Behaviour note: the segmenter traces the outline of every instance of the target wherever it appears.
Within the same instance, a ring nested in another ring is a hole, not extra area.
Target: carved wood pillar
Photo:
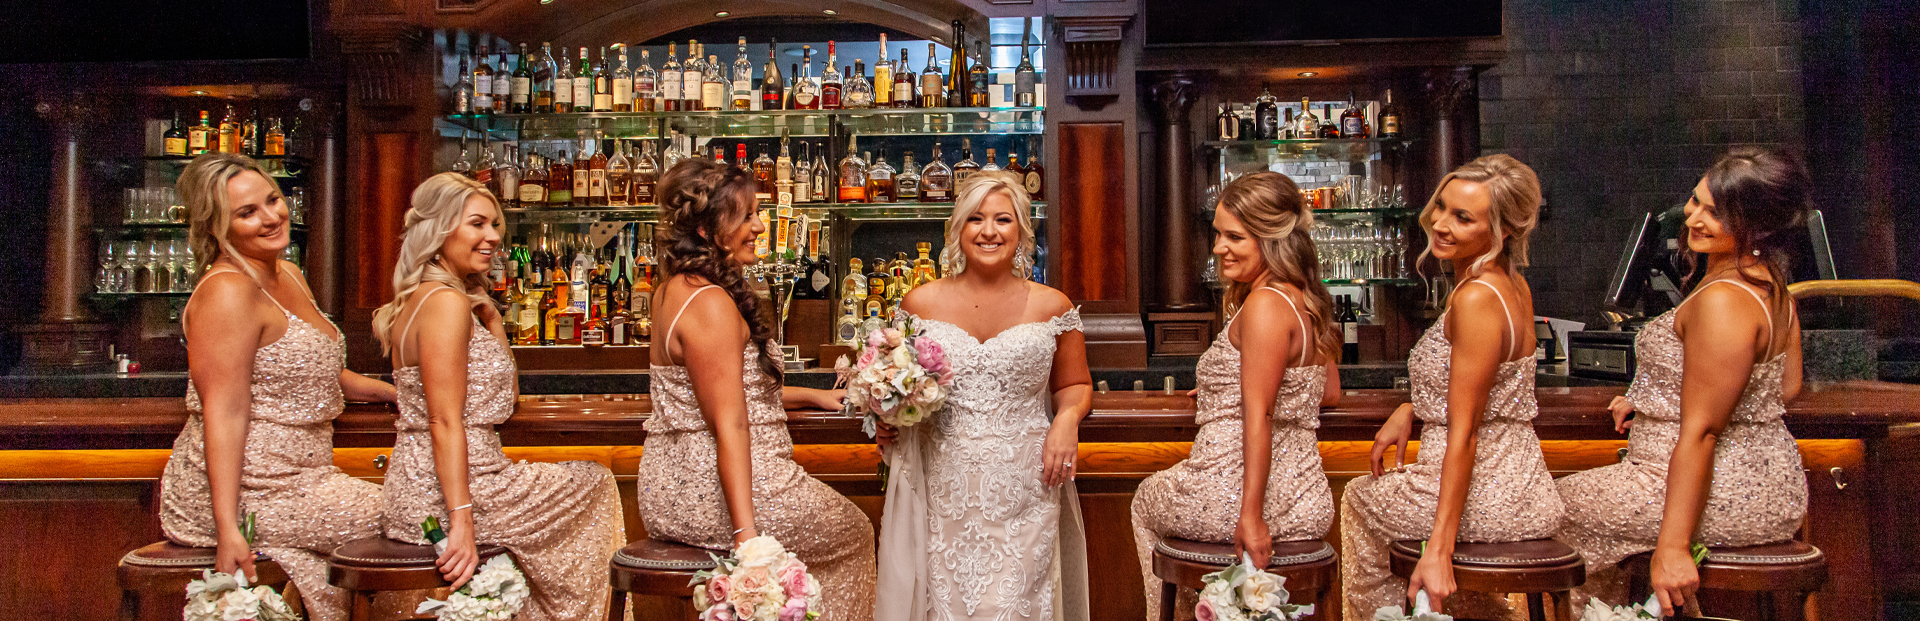
[[[1471,67],[1457,67],[1452,69],[1428,70],[1422,77],[1422,91],[1433,118],[1431,138],[1428,142],[1429,179],[1436,181],[1459,166],[1479,156],[1480,148],[1478,124],[1477,71]]]
[[[308,211],[309,243],[307,250],[308,277],[319,306],[323,311],[339,317],[344,310],[344,270],[342,249],[345,242],[344,220],[342,216],[343,135],[341,107],[336,103],[322,104],[311,154],[313,165]]]
[[[82,126],[94,113],[83,100],[75,98],[37,104],[36,110],[53,125],[51,144],[54,150],[46,239],[45,285],[39,322],[17,326],[23,340],[22,370],[26,372],[92,372],[106,369],[110,362],[107,353],[113,327],[95,322],[82,300],[92,286],[93,242],[90,227],[92,215],[84,177],[85,167],[81,150]]]
[[[349,338],[349,360],[354,369],[385,370],[384,356],[369,331],[372,311],[392,299],[391,274],[398,253],[400,232],[413,189],[430,174],[430,156],[434,142],[433,117],[439,110],[433,87],[436,83],[429,32],[410,26],[377,23],[358,26],[340,34],[343,60],[350,78],[345,112],[346,133],[335,147],[344,151],[343,184],[339,193],[342,267],[341,313]]]
[[[1197,82],[1192,74],[1177,72],[1164,77],[1149,88],[1150,102],[1153,107],[1158,138],[1155,159],[1156,186],[1155,207],[1160,231],[1152,240],[1158,247],[1158,252],[1147,252],[1148,256],[1159,257],[1155,263],[1159,284],[1149,305],[1149,310],[1161,312],[1186,312],[1206,310],[1209,301],[1198,283],[1199,257],[1196,253],[1192,179],[1194,150],[1191,131],[1187,119],[1198,90]]]
[[[1084,110],[1099,110],[1118,99],[1117,73],[1120,51],[1127,25],[1132,19],[1131,15],[1116,16],[1056,16],[1060,26],[1060,40],[1064,45],[1067,63],[1065,69],[1065,97]]]

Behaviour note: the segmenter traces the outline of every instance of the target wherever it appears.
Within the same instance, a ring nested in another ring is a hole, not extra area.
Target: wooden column
[[[339,104],[323,104],[312,149],[313,167],[311,174],[307,222],[310,229],[307,262],[308,279],[321,310],[337,317],[344,311],[343,285],[344,275],[343,254],[344,222],[342,206],[342,116]]]
[[[431,47],[431,34],[419,28],[376,23],[341,34],[343,56],[350,78],[345,114],[346,139],[337,139],[335,148],[344,152],[343,183],[338,201],[344,212],[340,215],[342,264],[341,313],[343,329],[349,336],[349,360],[352,368],[385,372],[387,365],[370,330],[372,311],[391,300],[391,274],[398,254],[400,233],[412,191],[431,174],[430,155],[434,146],[433,117],[439,109],[433,86],[436,82]]]
[[[1154,241],[1159,247],[1157,269],[1160,284],[1149,307],[1153,311],[1203,311],[1209,306],[1198,282],[1198,256],[1195,252],[1192,177],[1194,149],[1187,118],[1198,90],[1193,75],[1177,71],[1150,86],[1150,100],[1156,116],[1157,141],[1155,170],[1157,174],[1155,207],[1160,226]]]
[[[1461,165],[1479,156],[1480,148],[1477,97],[1477,72],[1471,67],[1429,70],[1422,77],[1422,92],[1432,116],[1432,128],[1427,145],[1428,178],[1434,182]],[[1415,197],[1409,196],[1409,203],[1415,202]]]
[[[46,278],[40,322],[17,327],[23,339],[23,372],[92,372],[104,370],[110,363],[107,354],[112,332],[110,325],[94,323],[82,299],[92,287],[93,243],[90,232],[91,214],[85,179],[85,166],[80,148],[81,126],[92,112],[79,97],[40,103],[35,109],[53,125],[52,144],[54,151],[46,243]]]

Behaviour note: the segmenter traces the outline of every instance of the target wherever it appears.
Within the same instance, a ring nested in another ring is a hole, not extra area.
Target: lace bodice
[[[935,417],[937,427],[944,433],[958,432],[974,437],[1031,430],[1035,420],[1027,415],[1037,410],[1044,413],[1048,406],[1048,389],[1056,338],[1060,334],[1082,328],[1076,308],[1047,321],[1015,325],[981,342],[956,325],[941,321],[912,317],[926,335],[942,345],[955,376],[952,395],[947,402],[946,415]],[[1043,415],[1038,419],[1039,429],[1044,432],[1048,420]]]

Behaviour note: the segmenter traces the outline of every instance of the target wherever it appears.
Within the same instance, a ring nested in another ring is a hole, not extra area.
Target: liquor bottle
[[[594,106],[594,99],[597,92],[596,83],[596,71],[590,60],[590,49],[583,45],[579,50],[579,60],[574,70],[573,93],[574,112],[588,112],[596,110]]]
[[[865,71],[864,62],[857,59],[845,89],[845,106],[850,109],[866,109],[875,107],[876,96],[872,84],[864,77]]]
[[[856,304],[867,296],[867,288],[866,279],[862,268],[863,264],[859,258],[851,258],[846,276],[841,279],[840,284],[839,296],[843,301]]]
[[[226,105],[226,110],[218,131],[217,151],[231,153],[239,153],[239,137],[240,121],[237,113],[233,105],[230,103]]]
[[[834,41],[828,41],[828,53],[827,62],[822,74],[820,92],[820,108],[830,110],[843,108],[843,103],[842,99],[844,86],[843,77],[837,66],[836,46]]]
[[[244,152],[252,156],[258,157],[263,155],[265,126],[260,115],[262,105],[257,102],[250,109],[247,119],[242,126],[243,136],[241,142]]]
[[[747,58],[746,37],[738,37],[736,60],[732,63],[732,110],[750,110],[752,106],[753,67],[751,62]]]
[[[1381,139],[1398,139],[1401,133],[1400,122],[1400,114],[1397,107],[1393,104],[1390,90],[1385,91],[1385,101],[1378,115],[1380,128],[1378,134]]]
[[[701,109],[708,111],[719,111],[725,109],[729,84],[723,74],[717,55],[710,55],[707,62],[703,66],[704,75],[701,90]]]
[[[870,161],[867,172],[867,198],[869,203],[891,203],[897,200],[895,189],[895,170],[884,161],[884,150],[880,159]]]
[[[498,60],[493,72],[491,89],[492,97],[492,113],[497,114],[503,114],[508,112],[513,91],[513,75],[508,68],[508,48],[505,44],[497,48]]]
[[[515,70],[511,73],[511,84],[509,92],[509,112],[516,114],[525,114],[533,112],[533,74],[532,61],[526,44],[521,42]]]
[[[880,35],[879,46],[879,58],[874,67],[874,75],[871,85],[874,94],[873,107],[878,108],[885,108],[892,107],[893,101],[894,80],[893,64],[888,60],[886,35],[883,31]]]
[[[867,203],[867,165],[856,150],[854,136],[850,136],[847,154],[838,164],[837,201],[841,203]]]
[[[1319,136],[1324,139],[1334,139],[1341,138],[1340,126],[1336,122],[1331,112],[1331,104],[1323,104],[1323,113],[1320,118],[1322,122],[1320,129]]]
[[[703,87],[706,75],[706,64],[704,60],[704,48],[695,40],[690,39],[688,61],[683,65],[681,94],[682,98],[682,109],[690,111],[702,109]]]
[[[514,159],[511,145],[501,145],[502,155],[501,161],[495,170],[494,175],[500,189],[497,195],[506,207],[517,207],[520,181],[522,174]]]
[[[920,196],[920,187],[921,179],[918,168],[914,162],[912,151],[904,152],[903,166],[893,175],[895,201],[903,202],[917,201]]]
[[[543,42],[541,54],[533,71],[532,79],[533,97],[532,112],[540,114],[553,113],[555,109],[555,91],[559,70],[551,55],[551,43]]]
[[[1023,34],[1021,44],[1021,61],[1015,71],[1015,105],[1022,107],[1034,107],[1038,105],[1036,94],[1037,75],[1030,58],[1029,47],[1029,40],[1031,36],[1031,21],[1023,17]]]
[[[1368,137],[1369,124],[1366,119],[1365,114],[1355,102],[1354,94],[1350,89],[1348,106],[1341,116],[1341,132],[1343,137],[1353,139],[1363,139]]]
[[[916,246],[918,256],[913,262],[913,268],[912,285],[916,287],[936,280],[938,276],[936,264],[930,257],[931,243],[927,242],[919,242]]]
[[[654,189],[661,169],[654,154],[654,142],[646,141],[640,155],[633,165],[631,196],[630,200],[633,205],[655,205]]]
[[[464,55],[460,55],[458,61],[458,78],[453,95],[454,99],[451,108],[451,113],[464,115],[472,112],[476,94],[474,76],[469,69],[468,58]]]
[[[777,66],[777,60],[775,56],[777,48],[777,40],[770,41],[768,59],[763,70],[764,74],[761,84],[761,106],[763,110],[783,110],[786,95],[783,91],[784,80]]]
[[[1308,99],[1303,97],[1301,101],[1301,106],[1299,115],[1295,117],[1295,138],[1302,139],[1310,139],[1318,137],[1319,131],[1319,121],[1312,113]]]
[[[959,20],[954,20],[951,25],[953,34],[950,45],[950,60],[948,73],[945,82],[945,105],[949,107],[964,107],[969,105],[971,84],[966,77],[966,42],[963,23]]]
[[[589,284],[589,319],[604,319],[611,310],[610,294],[611,290],[611,281],[606,269],[593,269]]]
[[[1359,321],[1355,311],[1354,304],[1350,296],[1340,296],[1339,309],[1337,317],[1343,336],[1341,359],[1341,364],[1351,365],[1359,362],[1359,344],[1358,331]]]
[[[811,79],[812,63],[811,59],[812,53],[811,46],[803,46],[803,60],[793,88],[794,109],[811,110],[820,109],[819,91]]]
[[[547,346],[556,345],[558,341],[555,326],[555,321],[561,309],[560,300],[565,288],[563,284],[557,281],[550,283],[539,304],[539,344]]]
[[[682,111],[682,104],[681,92],[683,85],[682,66],[678,60],[675,44],[670,41],[667,60],[658,75],[658,97],[661,103],[660,111]]]
[[[988,147],[986,159],[982,165],[979,172],[998,172],[1004,170],[996,162],[996,150]]]
[[[1216,117],[1216,132],[1219,140],[1224,141],[1239,140],[1239,126],[1237,117],[1228,110],[1226,103],[1220,103],[1218,107],[1218,113]]]
[[[472,114],[485,115],[492,113],[494,104],[493,81],[493,71],[488,59],[489,49],[487,45],[481,44],[475,57],[476,61],[472,77],[473,91]]]
[[[952,175],[954,187],[956,188],[974,174],[980,171],[980,165],[973,160],[970,143],[970,138],[963,138],[962,160],[952,166]]]
[[[199,113],[199,123],[188,128],[188,155],[199,155],[217,147],[217,131],[210,125],[209,112],[202,109]]]
[[[915,73],[910,67],[908,60],[908,51],[904,48],[900,48],[900,55],[894,75],[892,84],[891,107],[898,109],[914,107],[917,102],[915,91]]]
[[[552,208],[564,208],[571,207],[573,201],[574,181],[575,173],[573,160],[569,159],[566,152],[563,148],[551,161],[548,178],[547,207]]]
[[[598,148],[600,142],[597,138],[589,142],[594,147],[592,156],[590,160],[589,195],[589,201],[592,206],[603,207],[609,205],[608,170],[609,161],[605,152]]]
[[[461,141],[461,145],[458,157],[454,161],[450,170],[461,174],[470,178],[473,176],[472,171],[472,166],[466,141],[463,137]]]
[[[834,270],[831,259],[823,248],[819,248],[816,242],[817,256],[808,267],[803,278],[804,288],[807,293],[806,299],[815,299],[822,300],[829,299],[835,280]]]
[[[652,112],[657,110],[656,104],[658,95],[658,74],[651,65],[650,51],[643,49],[641,53],[639,69],[634,73],[632,110],[636,112]]]
[[[1256,139],[1263,140],[1277,140],[1279,135],[1279,116],[1277,100],[1270,91],[1267,84],[1263,84],[1261,93],[1256,101],[1255,110],[1255,117]]]
[[[1008,157],[1008,164],[1003,168],[1004,172],[1011,174],[1017,179],[1020,179],[1024,185],[1025,168],[1019,164],[1018,160],[1017,153],[1010,150]]]
[[[615,99],[630,99],[630,92],[623,97],[616,97],[614,83],[616,72],[610,67],[607,47],[603,46],[600,50],[600,62],[592,68],[592,109],[596,112],[609,112],[614,111]]]
[[[830,170],[825,157],[826,149],[824,144],[815,150],[813,163],[811,169],[812,177],[809,184],[813,202],[825,203],[829,201],[835,194],[834,186],[829,181]]]
[[[567,54],[567,48],[563,45],[559,50],[559,55],[555,61],[553,109],[554,113],[562,114],[574,112],[576,104],[580,105],[581,111],[585,111],[591,100],[578,103],[575,99],[576,90],[574,84],[575,73],[570,59]]]
[[[954,178],[953,170],[943,162],[940,145],[935,143],[929,163],[921,170],[919,189],[921,202],[953,202]]]
[[[1023,185],[1028,195],[1030,201],[1039,201],[1044,200],[1044,186],[1045,170],[1038,157],[1030,150],[1027,159],[1027,163],[1023,177]]]
[[[834,335],[834,344],[844,346],[856,346],[857,337],[860,331],[860,320],[856,309],[856,305],[843,302],[839,317],[836,323]]]
[[[987,107],[990,102],[988,91],[989,83],[989,75],[986,62],[984,41],[976,41],[974,59],[968,73],[969,81],[969,105],[973,107]]]
[[[870,318],[878,317],[883,314],[888,305],[888,301],[884,295],[888,287],[887,279],[876,272],[867,274],[867,295],[863,303],[863,314]],[[875,264],[884,264],[880,259],[875,259]]]
[[[480,152],[480,161],[473,171],[473,178],[485,185],[498,197],[499,189],[494,176],[494,171],[496,164],[490,142],[483,138],[483,143]]]
[[[628,54],[624,44],[613,44],[612,49],[617,50],[618,59],[609,72],[609,88],[610,110],[617,112],[632,112],[633,88],[633,74],[628,65]],[[605,56],[609,48],[603,48],[603,67],[609,62]]]
[[[927,63],[920,76],[920,108],[934,108],[946,105],[946,96],[944,92],[944,82],[936,61],[936,48],[934,43],[930,42],[928,48]]]
[[[896,252],[896,258],[887,263],[888,283],[888,290],[886,296],[890,303],[897,304],[912,287],[913,267],[907,258],[905,252]]]
[[[760,152],[750,165],[757,183],[756,198],[761,203],[773,202],[777,194],[775,169],[777,163],[765,152]]]
[[[575,154],[572,179],[573,181],[571,197],[573,205],[577,207],[592,206],[592,195],[591,191],[592,183],[592,151],[594,146],[593,142],[583,137],[581,141],[581,147]]]
[[[547,193],[549,185],[549,168],[539,155],[529,152],[525,157],[524,172],[518,190],[518,202],[521,207],[532,208],[544,207],[547,200]]]
[[[801,156],[793,166],[793,203],[807,203],[813,201],[811,189],[812,167],[811,161],[808,157],[809,143],[800,143],[801,151]]]
[[[779,157],[774,160],[773,175],[775,189],[776,203],[783,204],[793,204],[794,200],[795,167],[791,156],[789,139],[787,134],[784,130],[781,137]]]
[[[182,157],[189,155],[189,138],[187,128],[182,122],[180,111],[177,107],[173,112],[173,117],[170,127],[163,137],[163,155]]]
[[[625,244],[621,244],[622,250],[617,258],[615,273],[609,292],[608,335],[608,345],[625,346],[633,343],[630,327],[627,320],[631,313],[632,282],[628,275],[629,269],[629,262],[625,252]]]

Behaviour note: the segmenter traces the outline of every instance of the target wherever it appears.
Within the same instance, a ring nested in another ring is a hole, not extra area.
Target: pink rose
[[[788,601],[785,607],[780,610],[778,617],[779,621],[806,621],[808,612],[808,604],[805,598],[793,598]]]
[[[778,574],[778,580],[790,602],[796,600],[804,601],[807,596],[806,566],[796,560],[782,567]]]
[[[872,366],[879,356],[877,348],[869,347],[862,350],[856,368],[864,369]]]
[[[886,346],[887,342],[887,338],[884,330],[877,330],[868,333],[866,341],[867,346],[871,348],[880,348]]]
[[[733,590],[729,595],[728,601],[734,605],[738,614],[745,617],[752,617],[759,607],[770,604],[766,599],[768,587],[774,586],[773,577],[765,566],[760,567],[743,568],[734,577]]]
[[[716,604],[701,613],[698,621],[735,621],[736,618],[730,606],[726,604]]]
[[[916,361],[928,374],[944,378],[948,371],[946,355],[942,347],[935,340],[923,337],[915,339],[914,347],[918,355]]]
[[[710,601],[717,602],[726,602],[731,589],[731,577],[727,575],[716,575],[711,577],[707,583],[708,595]]]
[[[890,348],[896,348],[902,345],[904,341],[904,336],[900,330],[893,328],[887,328],[881,332],[885,335],[885,343]]]
[[[1195,615],[1196,621],[1217,621],[1218,615],[1211,602],[1202,598],[1196,606]]]

